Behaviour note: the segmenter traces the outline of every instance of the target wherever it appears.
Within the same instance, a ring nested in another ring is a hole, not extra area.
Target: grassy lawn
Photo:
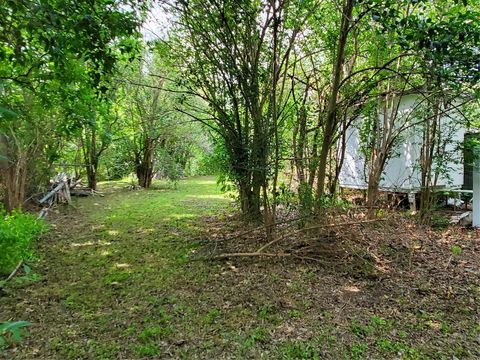
[[[31,267],[38,276],[35,282],[15,282],[10,285],[8,297],[0,298],[1,318],[27,319],[35,324],[31,329],[31,335],[26,344],[7,357],[29,358],[36,353],[41,358],[75,359],[82,358],[136,358],[165,355],[170,347],[166,341],[171,339],[195,341],[197,330],[191,320],[208,316],[197,312],[195,303],[183,298],[183,291],[192,291],[191,284],[195,282],[199,297],[209,277],[208,267],[199,262],[192,266],[186,262],[187,255],[198,247],[198,237],[204,224],[202,218],[208,215],[225,212],[230,202],[218,191],[214,178],[199,178],[180,182],[177,189],[160,182],[151,190],[129,191],[124,183],[105,183],[106,196],[77,199],[73,208],[61,209],[59,214],[51,214],[49,221],[53,224],[50,233],[39,242],[38,259]],[[180,329],[183,338],[178,338]]]
[[[23,344],[4,353],[4,358],[27,359],[64,359],[221,358],[308,359],[401,358],[412,359],[435,358],[475,358],[478,354],[480,328],[478,308],[480,285],[474,273],[460,284],[452,280],[446,288],[447,294],[437,287],[435,269],[426,268],[421,264],[409,272],[399,273],[403,280],[390,275],[375,278],[356,268],[326,268],[322,265],[301,262],[249,259],[234,261],[191,261],[192,256],[212,248],[219,233],[227,233],[243,226],[233,215],[231,203],[218,189],[213,178],[202,177],[181,181],[176,189],[159,182],[152,190],[127,190],[124,183],[103,184],[106,196],[77,199],[75,205],[50,215],[51,231],[38,242],[37,260],[30,264],[35,275],[18,277],[8,285],[6,296],[0,298],[0,319],[33,321],[30,335]],[[385,247],[388,256],[407,266],[405,249]],[[410,265],[417,258],[409,253]]]

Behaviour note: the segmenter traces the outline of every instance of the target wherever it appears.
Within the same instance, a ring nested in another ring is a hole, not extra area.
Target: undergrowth
[[[32,256],[31,247],[32,243],[42,232],[46,230],[46,224],[41,220],[37,220],[34,216],[16,211],[11,214],[7,214],[4,210],[0,210],[0,274],[7,274],[11,272],[19,261],[26,259]]]

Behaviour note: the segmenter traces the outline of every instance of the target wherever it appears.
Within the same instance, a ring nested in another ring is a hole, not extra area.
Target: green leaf
[[[6,335],[10,336],[13,342],[17,343],[22,341],[22,335],[28,335],[28,332],[24,328],[32,325],[32,323],[25,321],[17,321],[15,322],[6,322],[0,324],[0,348],[5,346],[7,341],[5,337]]]
[[[29,274],[31,271],[31,267],[29,265],[25,264],[23,264],[23,272],[24,270],[25,274]]]
[[[0,106],[0,116],[8,117],[13,118],[17,118],[19,114],[11,110],[4,107]]]
[[[10,331],[33,325],[32,323],[25,321],[16,321],[14,322],[8,322],[0,323],[0,332],[3,334]]]

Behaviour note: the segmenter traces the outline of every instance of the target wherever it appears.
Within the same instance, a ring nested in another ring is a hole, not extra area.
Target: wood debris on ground
[[[71,196],[85,196],[96,195],[103,196],[102,193],[88,187],[84,186],[81,179],[76,179],[70,176],[66,173],[62,172],[62,173],[57,174],[51,182],[50,188],[51,190],[42,197],[38,202],[38,203],[43,206],[37,218],[44,218],[52,207],[58,204],[71,204]]]

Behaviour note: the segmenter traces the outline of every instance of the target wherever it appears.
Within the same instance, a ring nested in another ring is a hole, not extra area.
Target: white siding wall
[[[418,164],[419,160],[422,135],[420,127],[412,128],[403,132],[402,139],[397,146],[392,157],[387,161],[380,185],[381,190],[404,192],[416,191],[420,188],[421,178]],[[463,186],[463,155],[458,145],[463,143],[465,130],[456,119],[459,115],[454,113],[450,113],[442,118],[440,127],[443,134],[451,131],[452,141],[447,144],[446,151],[453,159],[447,163],[448,176],[441,176],[436,185],[448,188],[457,188]],[[360,149],[359,129],[353,125],[347,131],[347,139],[344,163],[340,175],[340,187],[365,189],[367,185],[367,172],[365,168],[365,159]],[[418,102],[418,98],[412,95],[403,97],[399,110],[405,114],[412,110]]]

